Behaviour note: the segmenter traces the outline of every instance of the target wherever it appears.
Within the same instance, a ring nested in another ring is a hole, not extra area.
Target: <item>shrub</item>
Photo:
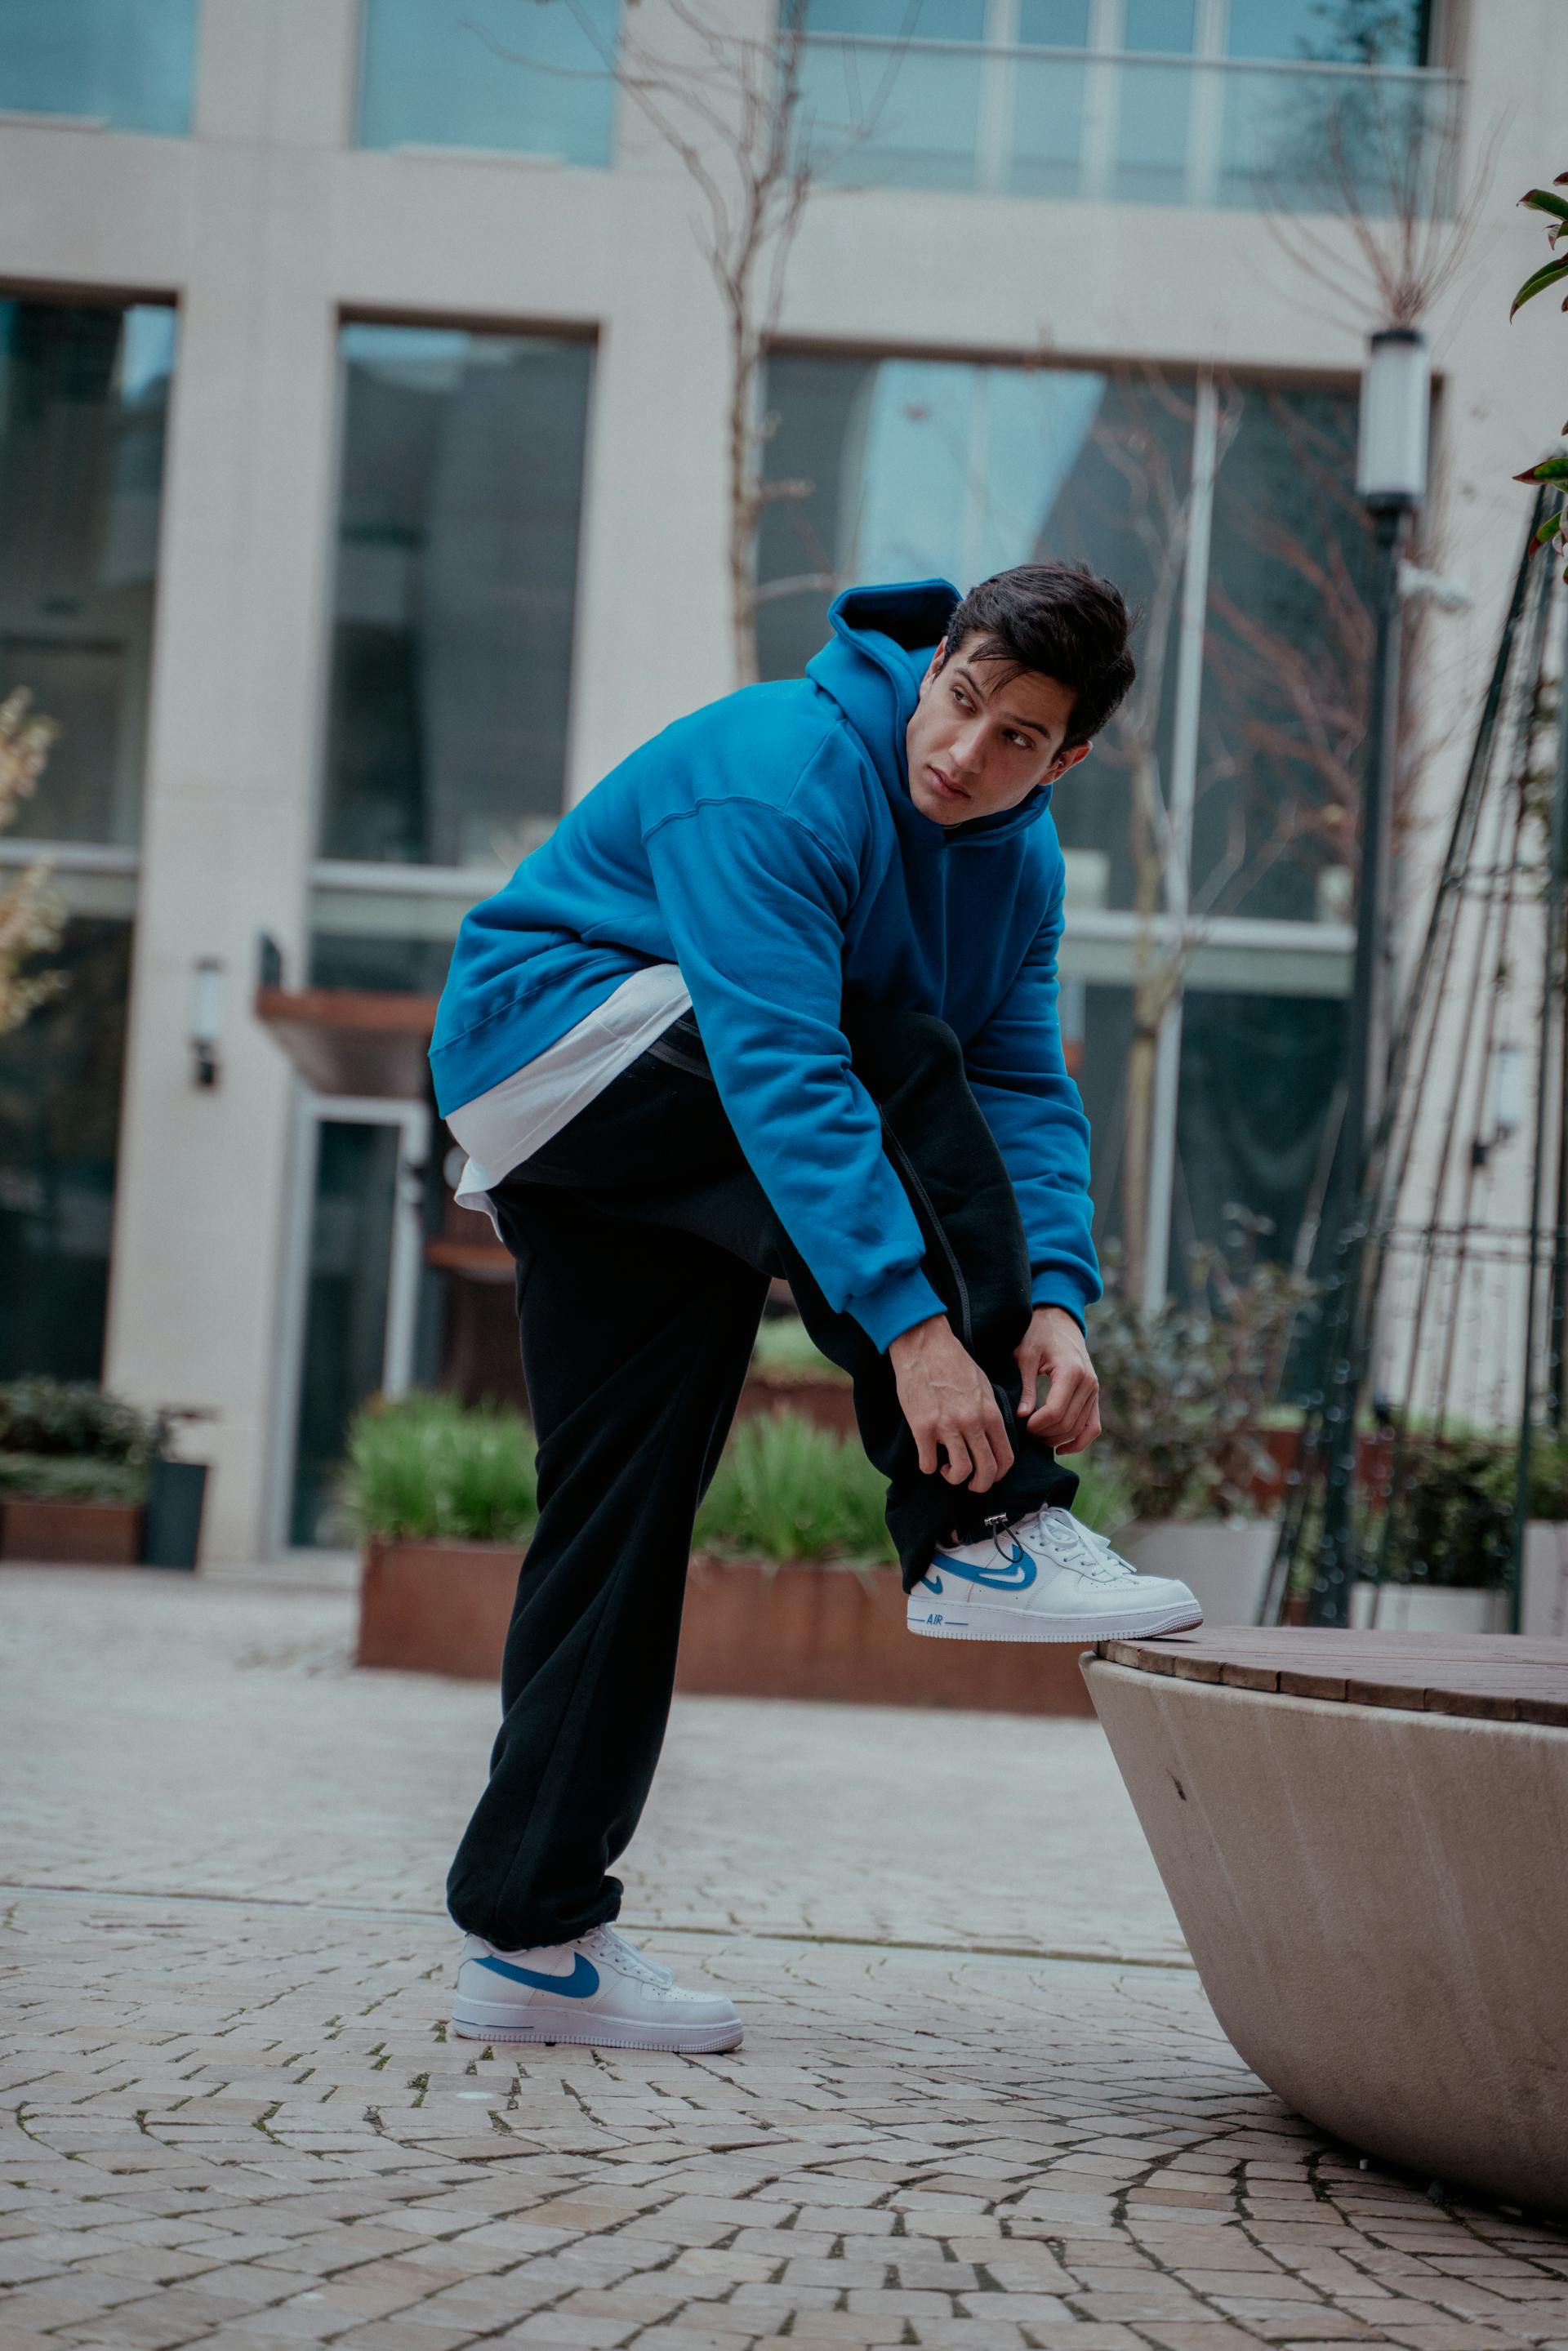
[[[360,1413],[350,1430],[342,1497],[354,1523],[364,1532],[389,1537],[518,1541],[531,1533],[538,1516],[533,1435],[520,1413],[490,1403],[469,1408],[452,1396],[413,1394],[394,1401],[377,1401]]]
[[[146,1500],[149,1470],[143,1464],[99,1457],[0,1452],[0,1494],[40,1501],[141,1503]]]
[[[1091,1313],[1090,1343],[1108,1408],[1104,1454],[1124,1482],[1134,1515],[1141,1519],[1226,1517],[1256,1514],[1249,1487],[1271,1467],[1258,1435],[1274,1402],[1283,1354],[1295,1317],[1312,1291],[1309,1284],[1287,1267],[1269,1262],[1238,1265],[1213,1249],[1193,1255],[1190,1303],[1172,1300],[1152,1314],[1127,1295],[1118,1259],[1107,1251],[1105,1298]]]
[[[739,1424],[733,1436],[698,1515],[695,1540],[699,1546],[779,1561],[837,1558],[873,1562],[894,1557],[883,1518],[885,1484],[853,1438],[838,1437],[795,1412],[780,1411]]]
[[[35,1375],[0,1385],[0,1452],[21,1455],[85,1458],[145,1466],[166,1449],[168,1424],[164,1415],[146,1413],[95,1385]]]

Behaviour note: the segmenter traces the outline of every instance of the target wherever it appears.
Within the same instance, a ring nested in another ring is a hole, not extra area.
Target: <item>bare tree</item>
[[[922,0],[907,0],[900,36],[875,52],[882,61],[863,91],[853,70],[845,75],[845,120],[821,122],[807,92],[808,37],[804,0],[788,0],[749,31],[725,0],[659,0],[654,33],[646,30],[646,0],[626,0],[619,39],[607,37],[583,0],[565,0],[601,65],[683,166],[701,202],[693,229],[720,298],[727,329],[728,369],[726,438],[727,546],[735,674],[739,685],[758,679],[758,541],[764,512],[774,502],[810,496],[810,482],[765,476],[765,455],[779,420],[763,410],[762,393],[767,358],[781,318],[789,261],[809,198],[847,153],[873,134],[890,93]],[[502,55],[510,56],[477,23],[472,27]],[[770,582],[770,596],[806,582]]]

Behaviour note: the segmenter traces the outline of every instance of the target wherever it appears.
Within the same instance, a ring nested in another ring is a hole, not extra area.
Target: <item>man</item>
[[[1065,871],[1048,802],[1133,683],[1127,613],[1117,590],[1078,568],[1051,563],[1001,573],[963,599],[944,580],[855,590],[832,606],[832,638],[801,679],[745,689],[669,727],[608,776],[461,930],[431,1050],[441,1112],[470,1158],[458,1196],[488,1211],[515,1258],[524,1367],[538,1443],[539,1523],[517,1585],[490,1779],[451,1868],[448,1906],[466,1935],[453,2021],[459,2035],[695,2050],[735,2046],[742,2025],[727,1999],[678,1987],[614,1931],[622,1887],[606,1871],[635,1830],[667,1721],[693,1519],[730,1426],[771,1275],[787,1272],[810,1335],[853,1375],[861,1440],[889,1482],[888,1523],[902,1561],[911,1630],[925,1637],[1056,1641],[1170,1631],[1200,1621],[1186,1585],[1138,1575],[1070,1514],[1077,1480],[1055,1460],[1099,1434],[1098,1394],[1082,1321],[1100,1287],[1091,1233],[1087,1121],[1061,1055],[1055,976]]]

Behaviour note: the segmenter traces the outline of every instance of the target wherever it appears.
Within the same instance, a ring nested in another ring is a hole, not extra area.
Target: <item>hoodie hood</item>
[[[904,735],[918,701],[919,684],[962,597],[951,582],[939,578],[918,581],[851,588],[835,599],[829,616],[834,637],[807,665],[806,675],[835,702],[862,744],[884,789],[902,834],[929,848],[989,847],[1026,831],[1051,806],[1051,786],[1036,787],[1017,807],[946,828],[922,814],[910,799]]]

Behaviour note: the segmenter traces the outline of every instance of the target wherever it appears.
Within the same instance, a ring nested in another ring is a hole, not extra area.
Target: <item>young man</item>
[[[926,1637],[1064,1641],[1175,1630],[1200,1620],[1185,1584],[1139,1576],[1070,1514],[1077,1479],[1053,1458],[1092,1443],[1101,1426],[1083,1311],[1100,1292],[1091,1232],[1087,1122],[1062,1059],[1055,1003],[1065,869],[1048,802],[1133,683],[1126,609],[1113,585],[1055,563],[1001,573],[962,599],[943,580],[852,590],[831,608],[832,639],[799,680],[745,689],[671,726],[612,772],[461,930],[431,1050],[441,1113],[470,1158],[458,1197],[489,1211],[515,1259],[524,1367],[538,1444],[539,1523],[518,1583],[489,1781],[451,1868],[448,1907],[466,1934],[453,2022],[460,2035],[705,2051],[736,2045],[741,2021],[721,1994],[681,1989],[614,1932],[622,1886],[606,1873],[640,1818],[667,1720],[693,1520],[737,1403],[771,1274],[787,1273],[810,1335],[853,1376],[861,1440],[889,1482],[888,1523],[902,1561],[911,1630]]]

